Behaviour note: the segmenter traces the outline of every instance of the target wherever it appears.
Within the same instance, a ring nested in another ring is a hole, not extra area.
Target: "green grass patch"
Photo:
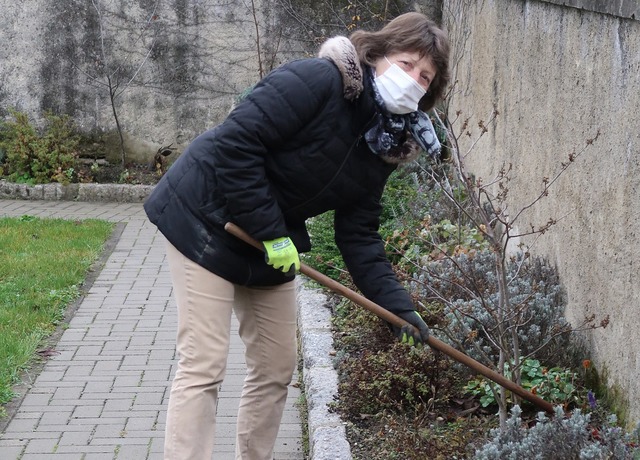
[[[22,370],[26,369],[35,357],[38,347],[54,330],[63,319],[67,306],[80,296],[80,288],[92,263],[98,258],[106,241],[113,230],[114,224],[96,220],[68,221],[60,219],[42,219],[29,216],[17,218],[0,218],[0,410],[13,396],[12,386],[17,383]]]

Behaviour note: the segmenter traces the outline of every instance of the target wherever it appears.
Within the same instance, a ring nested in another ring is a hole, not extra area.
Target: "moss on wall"
[[[617,416],[620,425],[631,431],[636,428],[635,424],[630,420],[629,413],[629,397],[628,392],[623,389],[620,385],[610,382],[610,375],[608,367],[604,365],[597,381],[597,393],[600,394],[605,404]]]

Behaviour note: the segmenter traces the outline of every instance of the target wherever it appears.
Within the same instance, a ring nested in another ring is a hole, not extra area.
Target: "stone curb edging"
[[[331,310],[328,305],[328,298],[322,293],[305,288],[302,282],[298,281],[298,298],[299,312],[298,325],[303,366],[304,393],[306,398],[308,413],[309,455],[310,460],[352,460],[350,445],[347,440],[345,426],[338,414],[328,411],[338,392],[338,377],[333,365],[332,354],[333,350],[333,338],[331,330]]]
[[[105,184],[72,184],[64,185],[56,183],[37,185],[31,185],[8,182],[0,179],[0,199],[44,200],[51,201],[75,201],[98,202],[115,202],[124,203],[143,202],[153,190],[154,185]]]

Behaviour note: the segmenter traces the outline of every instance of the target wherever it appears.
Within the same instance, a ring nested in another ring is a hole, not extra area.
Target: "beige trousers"
[[[237,423],[236,460],[271,460],[288,390],[296,364],[296,303],[294,283],[262,288],[252,288],[232,284],[189,260],[167,242],[167,252],[178,312],[177,349],[179,360],[169,399],[164,449],[164,460],[211,460],[213,452],[218,391],[225,374],[229,346],[231,315],[233,309],[240,324],[239,333],[246,347],[245,356],[248,370],[241,397]]]

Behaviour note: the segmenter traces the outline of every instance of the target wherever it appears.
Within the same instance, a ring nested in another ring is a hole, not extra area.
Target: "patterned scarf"
[[[373,153],[379,156],[389,163],[403,163],[413,160],[424,150],[431,158],[437,158],[441,148],[432,123],[428,115],[420,110],[404,115],[393,114],[387,111],[375,84],[372,68],[366,68],[366,75],[370,80],[375,102],[379,110],[373,127],[365,133],[365,139]]]

